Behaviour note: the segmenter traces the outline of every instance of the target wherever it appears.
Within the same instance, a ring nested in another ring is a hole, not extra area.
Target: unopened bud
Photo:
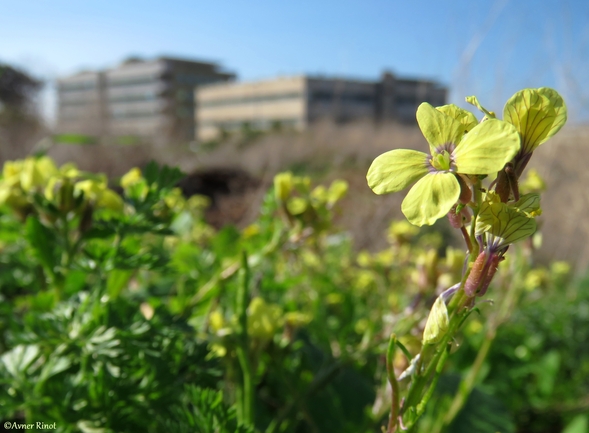
[[[474,297],[475,295],[482,296],[485,294],[490,284],[497,269],[500,258],[497,254],[493,254],[493,252],[489,258],[486,252],[481,252],[478,256],[473,265],[464,287],[465,293],[470,297]]]
[[[454,228],[458,229],[462,227],[463,226],[462,215],[459,213],[457,213],[457,205],[454,205],[450,210],[447,216],[451,226]]]
[[[441,296],[436,299],[433,305],[426,323],[423,335],[423,344],[434,344],[441,340],[448,330],[449,328],[449,318],[447,309],[443,297]]]
[[[485,252],[481,252],[473,264],[469,275],[465,283],[464,289],[467,296],[471,297],[475,296],[478,288],[482,281],[485,279],[486,275],[483,274],[485,262],[486,254]]]
[[[507,176],[504,170],[498,171],[497,180],[495,191],[500,198],[501,202],[506,202],[508,201],[511,190]]]
[[[450,223],[452,227],[458,229],[469,223],[471,219],[471,215],[469,212],[468,208],[463,205],[454,205],[451,209],[447,215]]]
[[[486,276],[482,285],[476,294],[479,296],[483,296],[486,292],[498,268],[498,264],[501,258],[497,255],[493,254],[491,257]]]

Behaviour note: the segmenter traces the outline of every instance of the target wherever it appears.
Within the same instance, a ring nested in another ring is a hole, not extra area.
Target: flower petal
[[[525,89],[515,94],[508,100],[504,108],[504,119],[515,126],[521,136],[522,142],[522,148],[525,153],[531,153],[541,144],[557,133],[567,120],[567,108],[561,96],[555,90],[548,88],[541,88],[539,89]]]
[[[402,204],[402,212],[410,223],[418,226],[434,224],[437,219],[444,217],[458,200],[460,193],[460,186],[454,174],[450,173],[429,173],[416,183],[411,189],[405,198]]]
[[[428,103],[422,103],[418,108],[416,116],[420,128],[423,134],[430,145],[430,152],[433,154],[436,148],[448,143],[458,144],[466,129],[462,123],[450,116],[436,109]]]
[[[522,196],[517,202],[513,203],[513,207],[514,207],[523,212],[527,214],[532,214],[540,210],[540,195],[536,193],[529,193]]]
[[[465,132],[467,132],[474,128],[479,122],[478,121],[474,114],[457,106],[454,104],[448,104],[440,107],[436,107],[436,109],[460,122],[465,128]]]
[[[428,173],[428,164],[427,166],[428,155],[422,152],[412,150],[400,149],[396,149],[385,153],[379,156],[374,160],[369,169],[367,175],[368,186],[377,194],[384,194],[400,191],[416,181]]]
[[[474,175],[475,174],[488,174],[496,172],[502,169],[506,163],[512,160],[520,149],[520,139],[516,129],[510,124],[506,122],[494,119],[488,119],[478,125],[467,134],[462,141],[452,153],[459,173]]]

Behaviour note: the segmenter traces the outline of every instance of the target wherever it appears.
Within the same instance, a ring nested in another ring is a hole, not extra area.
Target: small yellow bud
[[[434,344],[440,341],[449,328],[449,320],[447,308],[442,297],[441,296],[436,299],[433,305],[427,320],[423,336],[423,344]]]
[[[135,184],[139,182],[143,179],[141,171],[139,168],[135,167],[136,168],[133,168],[128,172],[124,175],[122,177],[120,181],[120,185],[125,189],[126,189]]]

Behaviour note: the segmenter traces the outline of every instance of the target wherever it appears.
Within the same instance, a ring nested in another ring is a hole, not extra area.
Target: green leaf
[[[563,431],[563,433],[589,433],[589,415],[585,414],[578,415],[569,422]]]
[[[543,356],[537,365],[539,367],[538,378],[538,390],[541,395],[545,397],[549,397],[552,395],[559,371],[561,363],[561,355],[555,350],[551,350]]]
[[[436,109],[428,103],[423,103],[418,107],[417,114],[417,118],[418,124],[423,134],[430,145],[430,150],[433,155],[436,148],[445,144],[451,143],[458,144],[465,132],[465,127],[461,122],[456,120],[452,117]]]
[[[538,89],[525,89],[512,96],[507,102],[504,108],[504,119],[515,126],[521,136],[522,144],[522,148],[525,153],[531,153],[540,145],[557,133],[566,122],[567,118],[567,108],[561,96],[555,90],[548,88],[542,88]]]
[[[436,107],[436,109],[460,122],[465,128],[465,132],[472,130],[479,123],[477,119],[474,114],[457,106],[454,104],[448,104],[440,107]]]
[[[520,149],[520,141],[519,136],[515,128],[507,122],[493,119],[490,119],[478,125],[466,135],[462,141],[452,153],[459,173],[474,175],[481,175],[493,173],[502,169],[506,163],[512,160]]]
[[[434,224],[437,219],[444,217],[458,200],[460,193],[460,186],[454,174],[450,173],[432,173],[426,175],[413,186],[405,198],[402,204],[402,211],[410,223],[418,226]]]
[[[32,216],[29,216],[26,221],[25,230],[26,237],[34,250],[36,256],[47,271],[53,274],[53,270],[57,262],[55,247],[56,241],[55,232],[41,224],[37,218]]]
[[[449,328],[449,320],[447,308],[442,297],[441,296],[436,299],[433,305],[426,323],[423,336],[423,344],[434,344],[441,340]]]
[[[151,160],[145,167],[142,174],[145,179],[147,183],[147,184],[151,186],[152,184],[157,182],[159,175],[159,169],[158,165],[155,161]]]
[[[383,194],[401,191],[424,176],[428,173],[428,155],[422,152],[412,150],[400,149],[396,149],[385,153],[379,156],[374,160],[369,169],[367,175],[368,186],[377,194]]]
[[[6,369],[13,377],[17,377],[26,372],[29,367],[38,357],[40,353],[38,345],[18,345],[8,352],[7,352],[1,356],[0,360],[4,365]]]
[[[115,299],[120,295],[121,291],[125,288],[134,272],[134,270],[129,270],[113,269],[109,274],[107,278],[107,291],[112,298]]]
[[[68,295],[74,294],[78,292],[83,289],[86,283],[87,273],[81,270],[73,270],[68,273],[65,279],[64,284],[64,293]]]

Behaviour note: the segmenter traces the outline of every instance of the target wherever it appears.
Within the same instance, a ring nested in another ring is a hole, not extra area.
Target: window
[[[58,86],[59,91],[66,92],[73,91],[88,90],[92,90],[97,88],[97,82],[93,80],[91,81],[70,82],[64,83],[59,83]]]
[[[208,100],[199,102],[199,107],[215,107],[235,105],[260,103],[267,102],[279,102],[294,99],[302,98],[302,92],[291,92],[291,93],[264,95],[259,95],[213,100]]]
[[[148,92],[140,93],[136,94],[118,95],[112,95],[108,97],[109,102],[128,102],[147,101],[151,101],[157,99],[157,96],[155,92],[150,91]]]
[[[129,86],[142,85],[152,83],[157,81],[161,78],[159,74],[151,74],[147,75],[140,76],[120,77],[107,77],[108,87],[116,87]]]

